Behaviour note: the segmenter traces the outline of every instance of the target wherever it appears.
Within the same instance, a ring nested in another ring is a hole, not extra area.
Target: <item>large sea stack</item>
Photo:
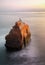
[[[5,45],[8,50],[17,50],[22,49],[22,47],[26,46],[29,42],[31,38],[31,34],[29,26],[20,20],[18,21],[17,21],[10,31],[8,35],[5,36],[6,42],[6,44]]]

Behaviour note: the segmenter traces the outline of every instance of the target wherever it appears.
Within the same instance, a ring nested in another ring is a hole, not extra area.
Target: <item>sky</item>
[[[18,11],[25,10],[38,9],[45,9],[45,0],[0,0],[0,11]]]

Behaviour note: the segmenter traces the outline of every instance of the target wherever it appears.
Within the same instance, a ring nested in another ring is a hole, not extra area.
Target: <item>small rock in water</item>
[[[31,33],[28,25],[22,22],[22,20],[18,20],[20,21],[17,21],[10,31],[8,35],[5,36],[6,44],[5,45],[8,50],[19,50],[23,48],[23,46],[26,46],[31,38]]]

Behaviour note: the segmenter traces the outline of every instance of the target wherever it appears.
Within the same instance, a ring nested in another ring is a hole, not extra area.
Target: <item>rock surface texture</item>
[[[5,36],[6,44],[5,45],[7,49],[12,50],[18,50],[22,49],[22,47],[26,46],[30,40],[31,38],[31,34],[29,26],[21,21],[20,19],[19,21],[17,21],[10,31],[8,35]]]

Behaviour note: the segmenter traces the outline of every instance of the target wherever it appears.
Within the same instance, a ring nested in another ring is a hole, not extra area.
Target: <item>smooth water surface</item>
[[[0,14],[0,65],[45,65],[45,13],[41,12],[42,13],[38,12],[35,13],[31,12],[16,12],[18,13],[14,12],[16,13],[13,13],[9,14],[11,13],[5,14]],[[28,46],[19,51],[15,52],[7,52],[5,46],[5,35],[8,34],[8,33],[13,25],[14,25],[16,21],[18,21],[19,18],[21,18],[23,22],[27,23],[30,27],[31,33],[31,41]]]

